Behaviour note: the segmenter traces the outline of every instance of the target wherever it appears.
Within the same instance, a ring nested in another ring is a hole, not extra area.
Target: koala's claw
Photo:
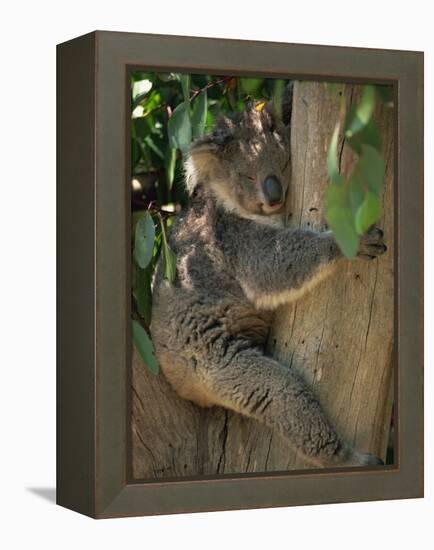
[[[365,260],[370,261],[383,254],[387,251],[387,248],[383,241],[384,232],[379,228],[374,226],[373,228],[369,230],[366,234],[361,237],[359,246],[358,257]]]

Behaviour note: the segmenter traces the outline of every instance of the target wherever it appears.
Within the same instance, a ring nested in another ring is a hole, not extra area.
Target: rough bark
[[[384,229],[389,252],[378,260],[367,263],[360,261],[344,262],[336,274],[296,304],[279,308],[270,334],[269,351],[292,368],[298,369],[313,387],[330,418],[344,437],[359,449],[385,457],[392,403],[393,275],[393,128],[391,111],[380,105],[375,116],[380,130],[386,162],[386,178],[381,225]],[[132,413],[133,476],[138,479],[276,471],[309,467],[282,437],[254,421],[220,408],[202,409],[178,397],[172,390],[162,375],[156,377],[149,373],[137,355],[133,352]],[[288,207],[289,224],[324,229],[324,192],[327,186],[326,159],[327,150],[339,110],[339,96],[332,96],[324,83],[304,83],[295,84],[292,129],[293,182]],[[348,172],[354,160],[349,149],[341,138],[340,149],[341,169]],[[358,86],[338,86],[349,106],[360,94]]]

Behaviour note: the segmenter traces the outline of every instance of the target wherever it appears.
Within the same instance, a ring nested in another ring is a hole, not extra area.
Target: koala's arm
[[[280,305],[297,299],[330,274],[342,255],[330,231],[320,233],[304,229],[286,229],[261,225],[251,222],[240,221],[235,230],[226,233],[225,253],[229,255],[235,274],[247,297],[258,307],[272,309]]]

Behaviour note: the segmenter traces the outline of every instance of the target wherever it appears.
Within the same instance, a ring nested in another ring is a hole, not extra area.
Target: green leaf
[[[144,138],[144,140],[145,144],[158,156],[163,160],[164,156],[161,150],[155,143],[153,139],[149,135]]]
[[[170,146],[175,149],[180,149],[183,154],[186,153],[190,145],[192,138],[192,131],[189,112],[189,102],[180,103],[173,112],[168,122],[168,133]]]
[[[189,96],[190,88],[190,81],[191,79],[189,74],[180,74],[179,77],[181,84],[185,103],[186,102],[188,102],[190,98]]]
[[[176,158],[176,149],[170,148],[172,147],[167,147],[165,153],[164,159],[164,163],[166,178],[167,185],[169,190],[173,189],[172,188],[175,174]]]
[[[214,124],[215,116],[211,111],[208,107],[206,121],[205,126],[211,128]]]
[[[206,90],[204,90],[195,98],[192,111],[191,121],[193,138],[196,139],[202,136],[204,132],[207,115],[207,94]]]
[[[154,79],[155,75],[154,73],[151,73],[143,71],[133,71],[135,72],[131,73],[131,77],[132,83],[142,80],[150,80]]]
[[[131,159],[132,167],[133,171],[137,163],[140,159],[140,147],[138,143],[136,138],[133,138],[131,142]]]
[[[388,105],[393,105],[393,87],[390,85],[376,85],[376,90],[382,101]]]
[[[172,284],[176,277],[176,256],[170,248],[167,241],[166,231],[164,223],[160,215],[160,223],[162,238],[162,244],[163,256],[165,271],[165,276]]]
[[[357,211],[355,218],[355,224],[356,230],[359,235],[362,235],[368,231],[371,226],[375,224],[378,219],[380,215],[380,202],[379,197],[372,193],[373,192],[368,192],[365,197],[364,201]]]
[[[328,151],[327,160],[327,165],[329,177],[332,184],[339,183],[339,179],[340,177],[339,173],[338,160],[337,150],[339,133],[339,123],[335,127],[329,147]]]
[[[347,141],[351,148],[359,155],[362,153],[362,148],[363,144],[370,145],[375,149],[380,152],[381,150],[381,142],[377,127],[377,125],[371,117],[371,120],[357,133],[351,137],[347,137]]]
[[[134,82],[132,88],[132,96],[135,104],[137,99],[140,95],[143,99],[145,97],[147,93],[151,90],[152,86],[152,82],[148,79],[142,79],[144,80],[136,81]]]
[[[355,257],[357,253],[359,244],[359,239],[354,226],[352,215],[350,207],[343,208],[331,208],[327,213],[327,221],[342,252],[346,257],[350,259]]]
[[[245,108],[245,102],[241,99],[239,99],[236,103],[235,108],[235,112],[244,112]]]
[[[138,221],[136,225],[134,249],[134,257],[138,265],[143,269],[147,267],[152,258],[155,235],[155,226],[150,212],[146,212]]]
[[[163,82],[168,82],[179,79],[178,78],[178,75],[175,73],[169,72],[171,73],[157,73],[157,77]]]
[[[338,182],[329,186],[326,195],[326,218],[329,226],[333,232],[335,239],[344,255],[349,258],[353,258],[357,253],[359,241],[354,225],[352,212],[349,203],[349,196],[348,189],[343,177],[339,175]]]
[[[152,342],[149,337],[147,333],[143,328],[137,321],[133,320],[132,323],[132,335],[134,344],[137,350],[145,364],[151,373],[155,375],[159,373],[159,366],[155,356],[154,348]]]
[[[359,103],[356,108],[354,116],[346,129],[345,133],[346,137],[351,137],[362,129],[370,120],[375,107],[375,100],[376,94],[374,86],[370,85],[364,87],[363,93]]]
[[[132,120],[132,131],[138,139],[144,139],[145,136],[149,135],[150,131],[150,129],[148,125],[148,122],[146,117],[139,117],[141,118],[136,118]]]
[[[137,300],[137,306],[140,316],[144,319],[145,323],[149,326],[151,322],[152,312],[152,295],[151,288],[152,270],[152,266],[150,263],[145,270],[136,265],[136,276],[135,281],[136,285],[135,292]]]
[[[356,173],[362,184],[366,185],[369,190],[378,195],[381,191],[383,184],[385,172],[385,164],[382,155],[370,145],[362,145],[362,153],[355,169]]]
[[[347,206],[348,202],[347,190],[345,184],[345,179],[342,175],[338,175],[334,183],[329,186],[326,192],[326,210],[336,207],[343,207]]]
[[[255,97],[259,94],[259,90],[263,82],[263,79],[257,78],[242,78],[241,77],[240,82],[241,87],[245,94]]]
[[[172,284],[175,280],[176,274],[176,256],[167,244],[167,243],[163,241],[163,254],[165,269],[165,276]]]
[[[349,181],[349,187],[348,191],[349,193],[349,201],[352,212],[354,217],[365,198],[365,192],[362,185],[357,176],[357,174],[353,173]]]

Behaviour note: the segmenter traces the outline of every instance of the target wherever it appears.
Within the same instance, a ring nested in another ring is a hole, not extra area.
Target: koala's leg
[[[312,462],[324,466],[358,466],[383,463],[373,455],[357,453],[345,445],[327,419],[317,400],[300,375],[272,358],[263,355],[259,348],[240,349],[243,345],[235,343],[226,351],[224,359],[217,353],[207,365],[202,367],[200,375],[209,395],[213,395],[216,405],[223,406],[260,421],[283,435]]]

